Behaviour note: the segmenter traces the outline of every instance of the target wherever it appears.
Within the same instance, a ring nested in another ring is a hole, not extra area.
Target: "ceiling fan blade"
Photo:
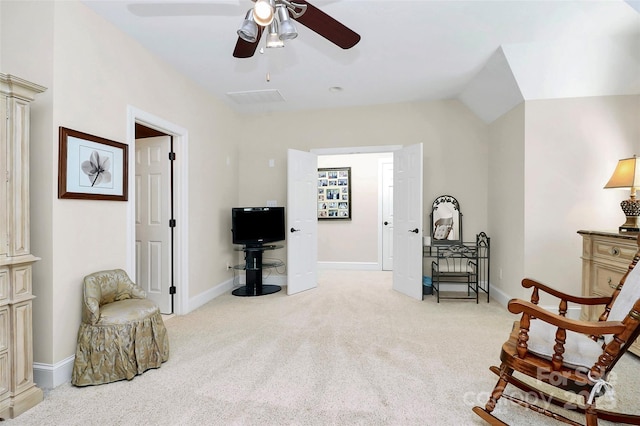
[[[248,58],[253,56],[260,41],[263,31],[262,27],[258,26],[258,33],[255,42],[251,43],[246,41],[239,37],[238,38],[236,45],[234,49],[233,56],[237,58]]]
[[[298,17],[291,16],[291,18],[304,25],[310,29],[343,49],[348,49],[356,45],[361,39],[360,35],[356,33],[324,12],[314,6],[306,1],[302,0],[293,0],[293,3],[302,3],[307,5],[306,13]]]

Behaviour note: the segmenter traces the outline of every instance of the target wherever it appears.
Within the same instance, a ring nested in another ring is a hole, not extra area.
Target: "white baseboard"
[[[53,365],[33,362],[33,369],[34,381],[39,388],[44,389],[52,389],[71,380],[71,378],[75,356],[73,355]]]
[[[222,294],[232,291],[233,289],[246,284],[245,275],[240,273],[236,280],[232,278],[190,299],[188,305],[188,313],[198,308],[211,301]],[[286,285],[287,281],[286,275],[274,274],[270,274],[265,270],[263,273],[263,284],[280,285]]]
[[[381,267],[379,263],[375,262],[318,262],[318,270],[351,270],[374,271],[380,271]]]
[[[570,319],[579,320],[580,318],[581,312],[581,308],[576,306],[577,307],[568,307],[566,317]],[[547,308],[552,312],[556,312],[557,314],[557,307],[556,305],[555,310],[555,311],[551,308]]]
[[[501,288],[494,287],[490,287],[490,297],[495,300],[501,305],[505,307],[507,306],[509,301],[513,298],[512,296],[507,294],[500,289]]]
[[[287,276],[285,275],[274,274],[268,275],[263,273],[263,284],[279,285],[282,286],[287,284]]]
[[[509,302],[513,297],[507,294],[500,289],[495,287],[490,287],[490,294],[491,298],[496,300],[499,303],[506,308]],[[578,306],[568,306],[566,317],[570,319],[579,320],[581,312],[581,308]],[[550,305],[546,306],[540,305],[543,309],[553,313],[558,313],[558,305]]]
[[[234,280],[231,278],[222,283],[194,297],[189,299],[188,304],[188,313],[200,307],[219,296],[233,289]]]

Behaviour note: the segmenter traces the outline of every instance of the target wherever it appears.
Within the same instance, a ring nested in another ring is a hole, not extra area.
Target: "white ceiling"
[[[267,49],[247,59],[232,58],[232,54],[237,38],[236,32],[246,12],[253,4],[250,0],[84,0],[85,4],[240,113],[301,110],[455,98],[461,99],[486,121],[491,121],[523,99],[628,94],[640,93],[640,0],[570,1],[481,1],[316,0],[311,3],[361,35],[362,39],[353,49],[343,50],[300,24],[298,28],[299,36],[281,49]],[[284,101],[256,101],[240,104],[226,94],[230,92],[278,90]],[[340,92],[329,91],[334,85],[343,88]]]

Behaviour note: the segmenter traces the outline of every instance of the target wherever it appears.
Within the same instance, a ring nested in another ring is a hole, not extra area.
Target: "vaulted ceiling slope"
[[[236,32],[246,12],[254,4],[249,0],[172,0],[84,0],[86,5],[240,113],[257,113],[459,98],[486,122],[490,122],[524,100],[640,93],[640,0],[478,1],[316,0],[311,3],[361,35],[362,39],[355,47],[344,51],[300,24],[297,39],[286,41],[283,49],[266,49],[250,58],[240,59],[231,56],[238,36]]]

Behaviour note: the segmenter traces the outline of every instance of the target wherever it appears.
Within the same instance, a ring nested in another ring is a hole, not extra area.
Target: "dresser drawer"
[[[602,240],[594,240],[593,253],[595,258],[621,263],[626,271],[626,270],[633,259],[638,249],[637,244],[621,244],[614,241]]]
[[[626,269],[623,271],[617,268],[613,268],[603,265],[594,265],[594,284],[590,295],[606,296],[610,296],[613,292],[626,272]]]

